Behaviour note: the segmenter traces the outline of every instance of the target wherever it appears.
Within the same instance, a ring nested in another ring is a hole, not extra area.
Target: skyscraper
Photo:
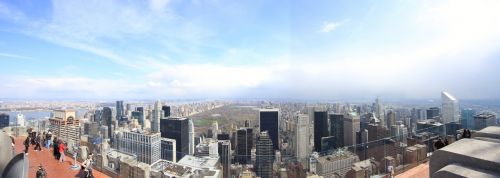
[[[253,129],[249,128],[241,128],[236,131],[236,145],[237,143],[236,150],[236,155],[235,159],[237,163],[244,164],[248,164],[250,163],[251,155],[251,150],[253,142]]]
[[[215,140],[216,139],[218,134],[219,134],[219,129],[217,120],[216,122],[215,120],[212,124],[212,136]]]
[[[5,113],[0,113],[0,129],[4,129],[2,128],[7,127],[9,126],[9,115]]]
[[[426,112],[427,116],[427,119],[435,119],[439,118],[440,114],[440,109],[437,107],[432,107],[426,110],[427,114]]]
[[[387,128],[386,124],[384,123],[386,123],[385,114],[385,108],[383,104],[381,102],[379,98],[376,98],[375,107],[375,113],[376,119],[377,117],[380,121],[380,125]]]
[[[125,115],[124,107],[123,102],[124,101],[116,101],[116,119],[117,121],[121,121],[123,116]]]
[[[141,127],[142,128],[144,128],[144,116],[143,112],[137,111],[132,111],[131,113],[132,119],[136,119]]]
[[[155,133],[160,131],[160,127],[159,125],[163,115],[162,113],[163,113],[162,109],[162,105],[160,100],[157,100],[155,103],[153,111],[153,115],[151,119],[151,132]]]
[[[55,136],[67,143],[67,145],[75,146],[75,144],[79,144],[80,142],[80,121],[76,116],[76,111],[72,110],[54,110],[53,113],[53,118],[49,119],[50,124],[50,128]]]
[[[442,92],[441,96],[442,100],[442,120],[443,124],[449,123],[452,122],[458,122],[460,118],[460,114],[459,109],[458,100],[450,94],[446,92]]]
[[[163,138],[167,138],[174,139],[176,142],[177,160],[181,160],[184,155],[189,154],[190,148],[190,128],[189,130],[190,125],[188,120],[189,119],[185,118],[170,117],[166,119],[161,119],[160,122],[161,137]]]
[[[222,166],[223,178],[230,178],[230,174],[231,158],[231,144],[229,140],[222,140],[218,141],[219,146],[218,146],[221,164]]]
[[[195,136],[194,129],[194,124],[192,120],[188,118],[189,140],[189,153],[190,155],[194,155],[195,151],[195,147],[194,134]]]
[[[344,127],[343,125],[344,133],[344,141],[345,145],[343,146],[350,146],[356,144],[356,133],[360,131],[360,117],[355,113],[350,113],[347,118],[344,119]]]
[[[256,154],[255,171],[257,175],[258,176],[262,178],[272,178],[273,176],[273,171],[274,153],[273,144],[271,140],[267,131],[262,131],[258,137],[256,144]]]
[[[474,116],[476,115],[476,111],[475,110],[470,108],[465,108],[467,109],[463,109],[461,113],[461,123],[463,128],[470,129],[475,129],[475,127]]]
[[[396,114],[395,112],[391,110],[391,112],[390,110],[387,114],[387,124],[386,128],[390,129],[389,130],[393,127],[392,126],[396,124]]]
[[[314,147],[316,152],[321,152],[324,150],[321,150],[321,141],[322,137],[328,137],[330,133],[329,134],[328,121],[328,116],[326,111],[315,111],[314,114]]]
[[[272,142],[274,151],[275,150],[279,150],[280,146],[279,135],[279,110],[277,109],[261,109],[259,115],[259,124],[260,130],[261,132],[266,131],[268,135]]]
[[[16,118],[16,122],[17,126],[19,126],[24,127],[25,125],[25,116],[22,114],[17,114]]]
[[[161,138],[160,133],[150,133],[146,134],[137,132],[129,131],[123,131],[119,137],[118,142],[118,150],[137,156],[137,160],[144,163],[151,164],[159,160],[161,155]]]
[[[171,109],[170,106],[164,105],[162,106],[163,116],[165,118],[170,117],[171,113]]]
[[[104,107],[102,110],[102,121],[103,125],[107,126],[108,131],[107,132],[107,138],[112,138],[113,136],[112,132],[113,128],[112,120],[112,112],[111,108],[107,107]]]
[[[298,160],[301,161],[306,161],[309,155],[310,155],[309,144],[309,116],[304,114],[298,114],[295,118],[296,127],[295,132],[295,154]]]
[[[338,147],[343,147],[344,145],[344,114],[340,114],[336,113],[337,114],[331,114],[329,115],[330,123],[330,135],[335,137],[336,141],[336,144],[334,144]]]

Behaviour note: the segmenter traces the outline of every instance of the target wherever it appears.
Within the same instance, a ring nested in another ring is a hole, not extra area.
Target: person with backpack
[[[47,173],[46,171],[41,164],[40,165],[36,173],[36,178],[45,178],[47,177]]]

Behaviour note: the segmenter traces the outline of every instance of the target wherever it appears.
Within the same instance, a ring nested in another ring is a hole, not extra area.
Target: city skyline
[[[376,96],[383,98],[419,99],[438,98],[441,91],[447,91],[462,99],[499,99],[500,73],[494,67],[500,65],[498,50],[500,46],[500,16],[500,3],[495,1],[378,2],[318,1],[314,3],[290,1],[246,1],[242,2],[222,1],[166,1],[158,0],[134,2],[71,1],[0,1],[0,65],[4,67],[0,73],[0,98],[69,99],[145,99],[168,98],[176,99],[207,98],[280,98],[303,99],[372,99]]]

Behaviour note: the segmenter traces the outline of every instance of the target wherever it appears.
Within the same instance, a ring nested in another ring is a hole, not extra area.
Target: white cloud
[[[132,98],[137,96],[135,92],[141,89],[139,86],[124,80],[97,79],[82,77],[49,77],[15,76],[10,76],[7,78],[2,79],[2,89],[0,92],[0,96],[6,97],[13,96],[21,98],[43,98],[47,97],[64,99],[77,98],[87,98],[91,99],[106,98],[111,98],[115,97],[120,98],[125,97]]]
[[[326,50],[312,54],[309,49],[299,49],[304,54],[293,51],[291,55],[299,60],[292,62],[285,58],[275,58],[265,55],[273,63],[262,63],[247,65],[238,64],[232,65],[228,64],[235,60],[248,59],[248,56],[263,57],[255,55],[258,51],[236,47],[228,48],[222,63],[209,63],[195,64],[182,61],[178,64],[172,61],[168,55],[134,54],[126,50],[118,50],[105,41],[110,40],[118,43],[154,35],[153,41],[165,41],[172,36],[182,36],[165,45],[180,53],[192,52],[178,46],[185,45],[189,47],[203,43],[204,30],[192,23],[171,23],[170,20],[177,17],[154,16],[132,7],[111,2],[77,3],[66,4],[62,1],[56,1],[54,18],[46,24],[41,25],[41,31],[34,31],[33,35],[56,44],[85,51],[108,59],[117,64],[142,70],[146,74],[141,82],[124,80],[59,77],[45,78],[34,77],[15,80],[3,79],[0,96],[34,96],[41,95],[45,92],[60,95],[91,97],[123,97],[127,96],[148,97],[221,97],[229,96],[254,97],[288,97],[333,99],[339,97],[361,97],[381,95],[392,95],[414,97],[435,97],[443,90],[452,90],[455,95],[471,97],[478,96],[475,91],[467,91],[474,87],[498,89],[500,81],[498,77],[490,76],[482,70],[500,63],[487,63],[486,56],[496,53],[500,46],[500,5],[499,1],[484,1],[480,3],[469,1],[456,1],[432,2],[429,7],[421,10],[411,18],[395,24],[402,26],[415,23],[395,45],[389,45],[385,38],[390,36],[390,32],[401,30],[397,26],[380,28],[363,26],[364,37],[377,36],[379,32],[372,32],[371,29],[382,29],[389,32],[374,44],[353,49],[340,56]],[[324,22],[322,28],[317,31],[326,33],[334,31],[347,20],[336,22]],[[169,5],[168,1],[150,1],[150,9],[163,10]],[[166,30],[163,34],[154,29],[164,26],[180,27],[186,25],[185,31]],[[423,37],[416,42],[407,39],[416,36]],[[332,45],[343,46],[335,40]],[[357,39],[364,45],[364,38]],[[381,21],[391,21],[390,17]],[[95,4],[100,6],[93,10]]]
[[[0,58],[1,56],[9,58],[22,59],[29,59],[27,60],[33,59],[32,57],[24,56],[15,54],[5,53],[0,52]]]
[[[159,70],[148,75],[149,85],[155,91],[167,93],[173,93],[179,96],[204,96],[222,96],[236,92],[239,90],[250,89],[258,87],[268,82],[275,81],[281,71],[287,70],[288,66],[284,65],[273,65],[265,67],[259,66],[230,66],[214,64],[183,64],[179,65],[165,66]]]
[[[323,22],[323,26],[319,32],[328,33],[334,30],[339,27],[342,23],[340,22],[325,22],[327,21]]]
[[[150,5],[151,9],[152,9],[157,12],[163,12],[167,6],[169,4],[170,0],[150,0]]]

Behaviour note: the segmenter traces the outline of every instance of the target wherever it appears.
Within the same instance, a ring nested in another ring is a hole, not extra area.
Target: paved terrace
[[[429,178],[429,166],[428,161],[427,163],[421,164],[402,173],[395,176],[397,178]]]
[[[73,159],[67,155],[64,163],[60,163],[53,157],[53,153],[52,148],[50,150],[43,147],[41,151],[34,151],[34,146],[31,144],[28,157],[29,159],[29,172],[28,174],[29,178],[34,178],[39,165],[42,164],[44,168],[45,168],[49,178],[64,178],[79,177],[83,177],[80,169],[76,170],[72,170],[71,166],[73,163]],[[26,137],[19,137],[15,139],[15,143],[16,153],[20,153],[24,151],[24,147],[22,144],[25,138]],[[95,178],[106,178],[110,177],[94,169],[93,174]]]

